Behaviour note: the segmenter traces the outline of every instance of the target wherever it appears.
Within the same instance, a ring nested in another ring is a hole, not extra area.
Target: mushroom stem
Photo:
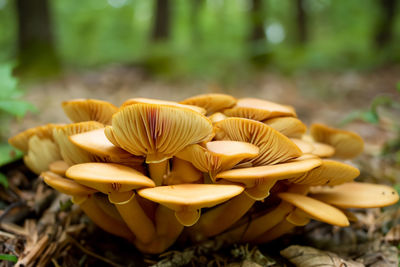
[[[146,214],[138,203],[137,198],[134,192],[132,192],[132,196],[126,201],[118,203],[114,203],[118,211],[131,231],[133,232],[138,240],[146,244],[154,240],[156,235],[155,228],[153,222],[148,218]]]
[[[285,219],[268,231],[259,236],[254,240],[251,242],[256,244],[265,243],[271,241],[278,238],[283,235],[289,232],[297,226],[293,224],[292,224]]]
[[[119,221],[113,218],[107,214],[96,204],[95,200],[91,194],[84,202],[80,203],[80,207],[85,213],[94,223],[107,232],[124,238],[132,242],[135,238],[134,236],[127,226]]]
[[[159,186],[163,184],[164,179],[166,176],[168,172],[169,168],[169,161],[168,159],[157,163],[149,163],[148,166],[150,176],[157,186]]]
[[[227,229],[240,219],[252,206],[254,204],[255,200],[244,193],[237,196],[223,204],[207,212],[202,216],[197,224],[193,228],[194,238],[198,241],[205,239],[205,238],[217,235]]]
[[[179,236],[184,228],[182,224],[179,223],[175,217],[175,212],[161,205],[159,205],[157,209],[155,217],[156,231],[156,237],[151,243],[147,244],[142,243],[138,239],[134,244],[143,252],[154,254],[157,254],[162,252],[172,245]]]

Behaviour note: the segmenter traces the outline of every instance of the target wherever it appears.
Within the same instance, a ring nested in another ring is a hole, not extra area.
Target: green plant
[[[21,157],[22,153],[11,147],[6,140],[6,136],[8,135],[10,122],[14,119],[20,119],[29,111],[36,111],[35,107],[30,103],[20,99],[23,95],[23,91],[18,86],[18,79],[12,75],[13,64],[7,63],[0,64],[0,123],[2,126],[0,129],[0,167]],[[5,176],[0,173],[0,185],[7,187],[8,184]]]

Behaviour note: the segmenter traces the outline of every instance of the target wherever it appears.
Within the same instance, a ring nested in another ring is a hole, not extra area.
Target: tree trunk
[[[376,45],[378,48],[382,48],[386,46],[391,42],[393,35],[393,28],[395,19],[395,15],[397,0],[380,0],[378,2],[382,11],[379,26],[376,33],[375,38]]]
[[[168,40],[170,33],[170,1],[168,0],[156,0],[155,7],[155,21],[153,31],[152,40],[156,42]]]
[[[304,1],[302,0],[296,0],[296,11],[297,31],[297,42],[301,44],[303,44],[307,41],[308,37],[307,28],[307,20],[306,13],[304,7]]]
[[[256,42],[262,40],[264,40],[265,36],[264,31],[264,20],[262,11],[263,5],[263,0],[252,0],[252,5],[250,10],[251,22],[251,32],[250,41],[252,42]]]
[[[18,57],[19,65],[17,68],[17,72],[23,72],[30,71],[41,72],[40,75],[55,74],[53,73],[59,69],[59,61],[56,54],[52,32],[48,0],[17,0],[18,30]]]

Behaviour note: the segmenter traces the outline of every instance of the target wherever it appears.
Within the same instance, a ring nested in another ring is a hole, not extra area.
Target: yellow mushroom
[[[111,123],[112,115],[117,112],[118,108],[112,104],[108,102],[100,100],[92,99],[73,99],[75,100],[66,101],[62,102],[62,107],[67,116],[75,123],[87,121],[96,121],[106,125],[108,125]]]

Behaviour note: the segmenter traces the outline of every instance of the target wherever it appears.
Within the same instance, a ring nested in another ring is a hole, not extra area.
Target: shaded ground
[[[37,266],[139,266],[155,264],[164,259],[158,266],[176,266],[184,264],[188,266],[222,266],[279,266],[290,263],[279,255],[279,251],[293,244],[307,245],[334,252],[346,259],[351,259],[369,266],[397,266],[400,228],[393,227],[400,222],[400,206],[380,210],[354,211],[359,221],[348,228],[341,229],[314,222],[290,237],[283,237],[271,244],[255,247],[245,245],[225,246],[216,239],[194,247],[189,247],[184,243],[178,243],[170,252],[160,256],[144,256],[137,252],[134,247],[123,240],[105,233],[94,226],[76,208],[68,206],[68,201],[48,188],[23,166],[20,161],[13,165],[4,167],[1,171],[8,175],[10,182],[10,189],[0,191],[0,199],[8,203],[15,203],[10,207],[0,207],[0,220],[4,219],[0,231],[0,253],[19,254],[29,246]],[[257,97],[295,106],[300,118],[307,123],[320,121],[335,126],[353,110],[367,108],[374,97],[380,94],[396,96],[395,87],[400,78],[400,67],[394,67],[367,73],[299,73],[291,77],[274,74],[263,74],[251,81],[242,82],[233,88],[226,88],[205,82],[167,81],[154,80],[138,70],[122,67],[113,67],[102,71],[79,74],[71,74],[62,79],[38,85],[29,89],[26,99],[34,103],[40,111],[14,123],[11,128],[12,134],[30,127],[51,122],[68,122],[60,106],[61,101],[73,98],[91,98],[104,99],[118,105],[131,97],[148,97],[173,100],[179,100],[192,95],[208,92],[223,92],[239,97]],[[400,184],[400,168],[378,155],[385,141],[393,138],[392,124],[387,119],[377,125],[372,125],[362,122],[354,122],[344,126],[357,132],[367,141],[366,152],[354,162],[362,169],[361,180],[392,184]],[[13,265],[0,261],[0,266]],[[295,253],[308,254],[296,249]],[[63,208],[60,212],[60,202]]]

